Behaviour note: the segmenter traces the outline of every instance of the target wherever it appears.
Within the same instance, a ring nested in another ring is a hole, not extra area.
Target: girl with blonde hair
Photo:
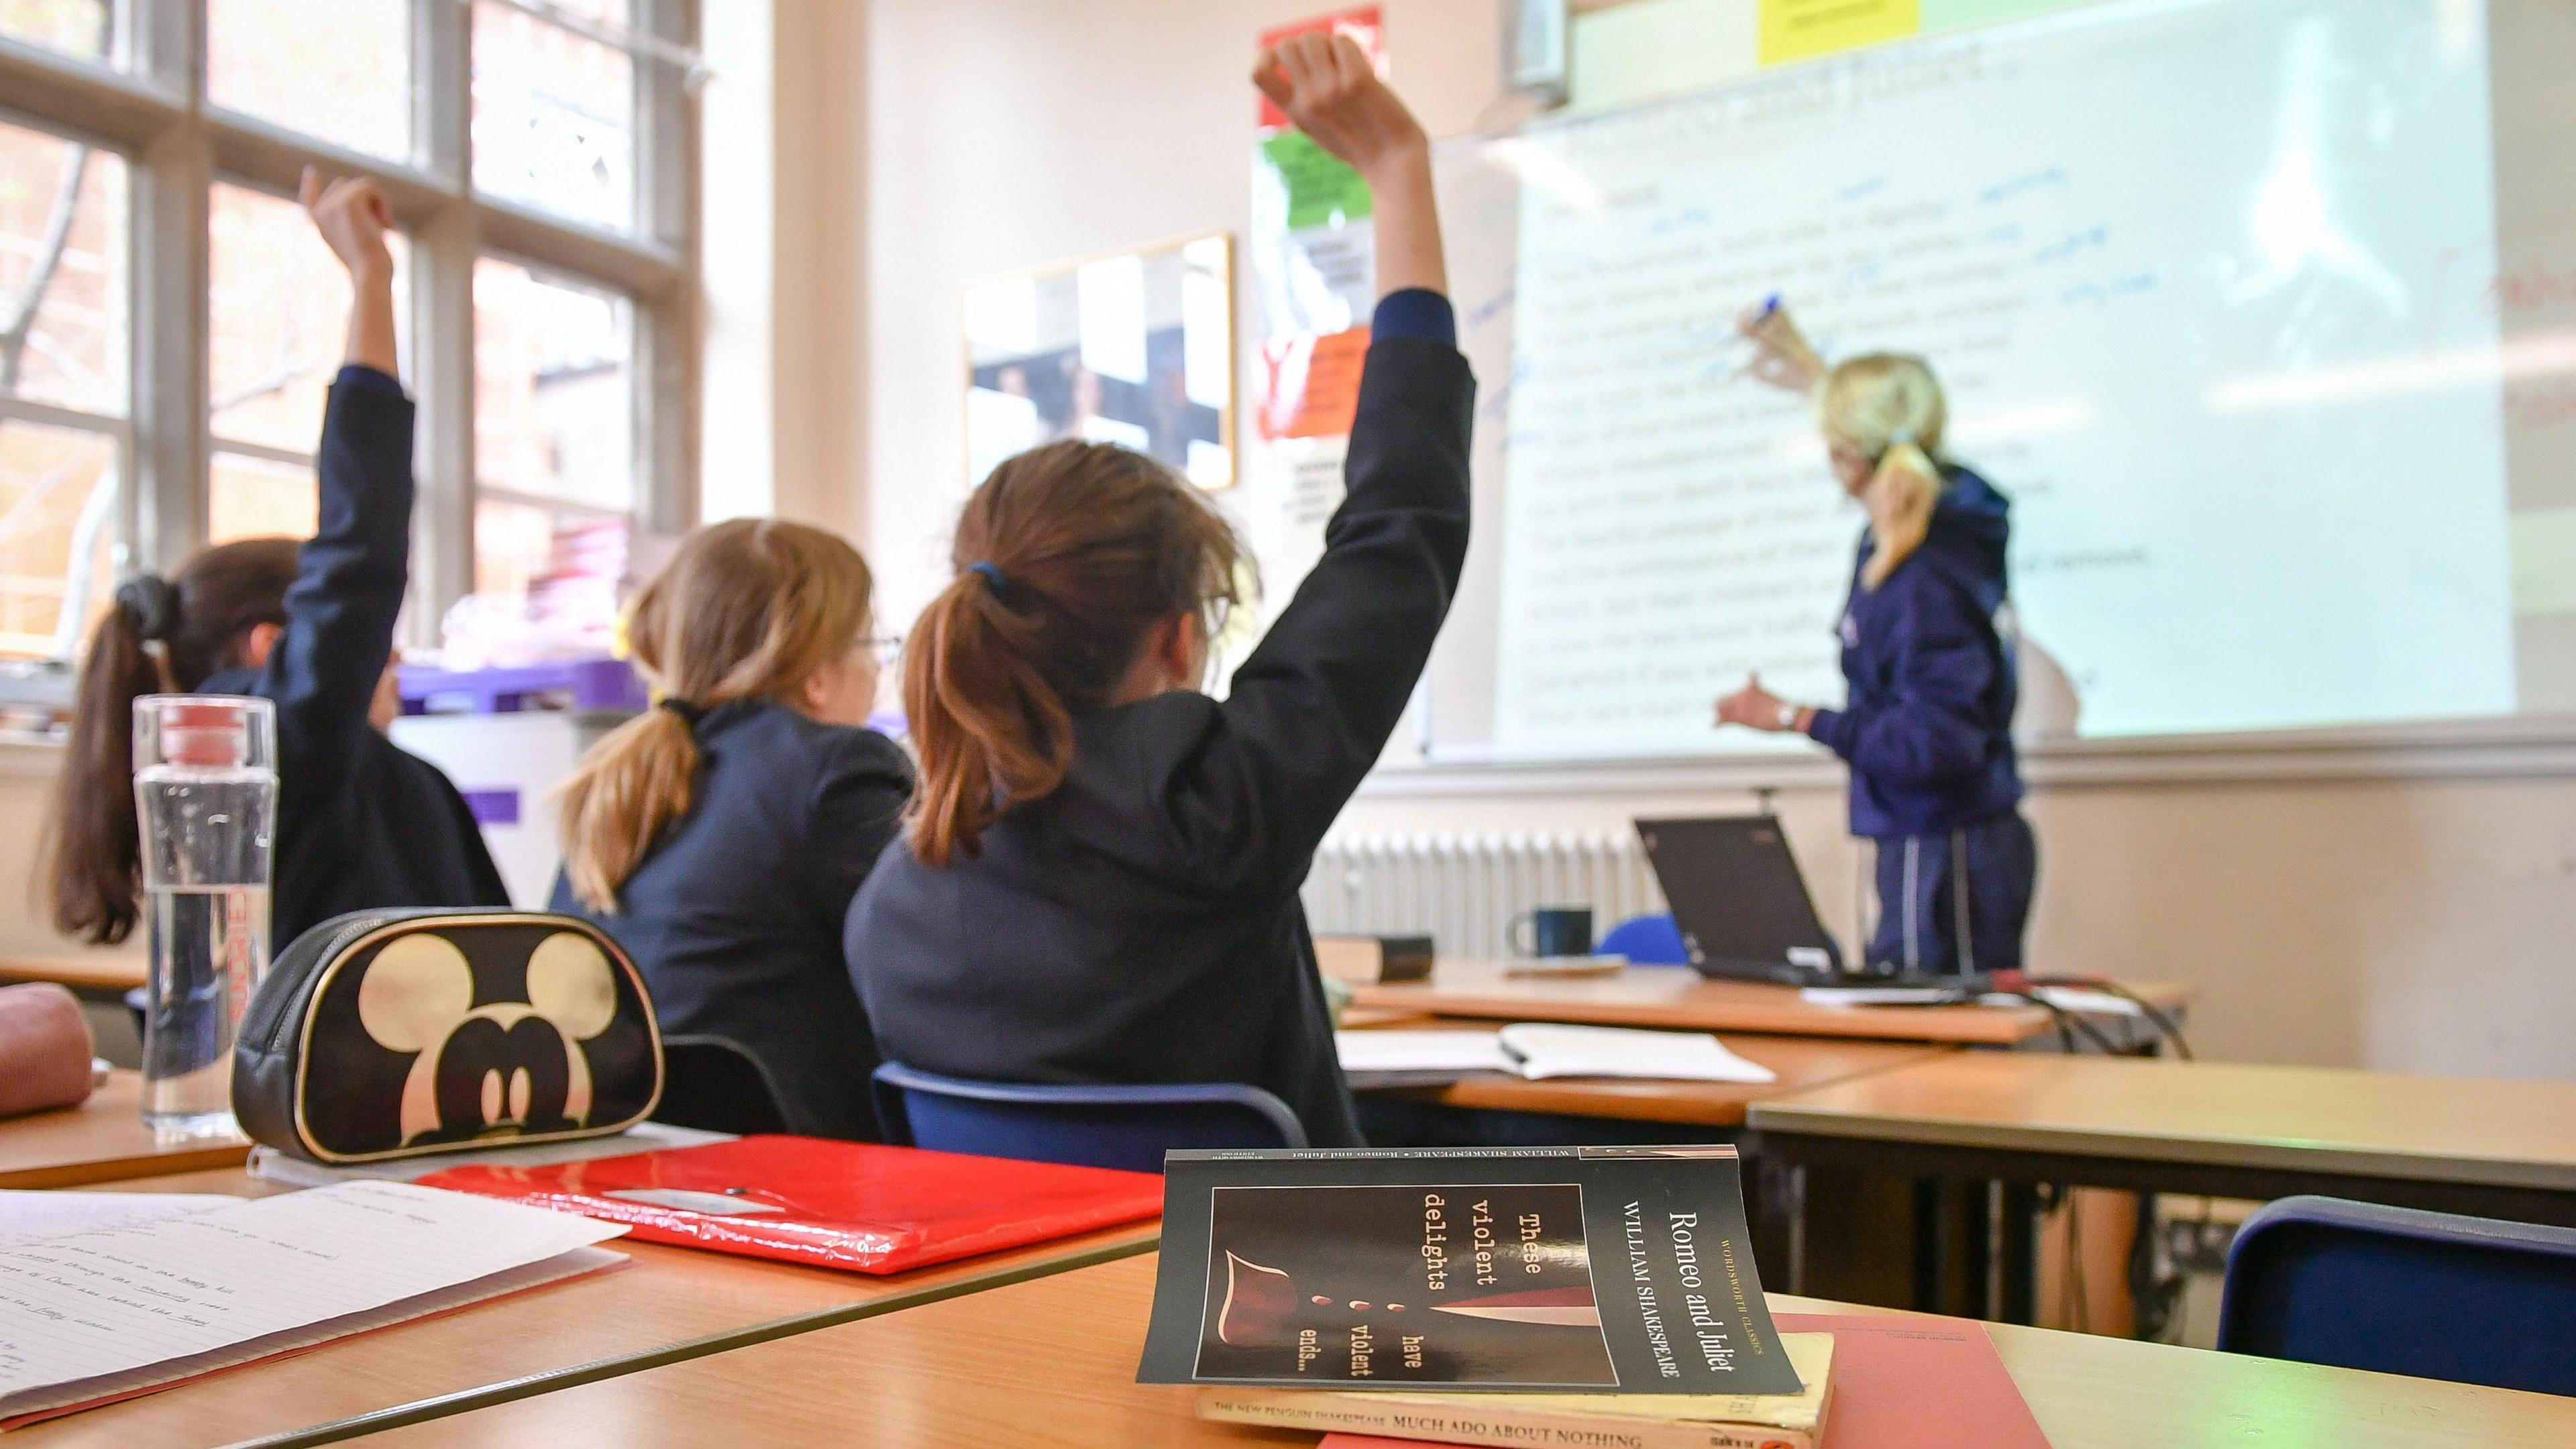
[[[859,554],[838,536],[794,522],[741,519],[697,529],[632,604],[627,632],[635,660],[655,689],[657,705],[594,745],[560,795],[565,863],[552,905],[589,918],[618,938],[646,976],[664,1034],[720,1036],[747,1050],[760,1066],[790,1132],[875,1141],[868,1080],[877,1062],[868,1022],[841,962],[840,930],[849,902],[896,831],[913,782],[908,760],[889,739],[866,726],[877,691],[881,641],[872,639],[872,576]]]
[[[2036,873],[2036,839],[2017,808],[2024,792],[2010,730],[2018,695],[2012,647],[2001,619],[2007,602],[2008,501],[1982,478],[1948,457],[1946,398],[1929,365],[1915,356],[1873,353],[1828,368],[1782,309],[1767,305],[1742,323],[1757,352],[1747,372],[1763,381],[1813,396],[1834,474],[1868,516],[1839,630],[1848,698],[1839,710],[1782,701],[1754,680],[1717,704],[1718,723],[1807,735],[1849,762],[1852,831],[1877,843],[1878,924],[1866,958],[1877,969],[1942,974],[2019,968]]]

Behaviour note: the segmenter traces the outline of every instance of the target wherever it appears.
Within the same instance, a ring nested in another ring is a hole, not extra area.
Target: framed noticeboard
[[[965,292],[968,483],[979,483],[1000,461],[1029,448],[1070,437],[1121,445],[1154,456],[1206,490],[1230,487],[1237,479],[1233,265],[1231,236],[1213,232],[971,283]]]

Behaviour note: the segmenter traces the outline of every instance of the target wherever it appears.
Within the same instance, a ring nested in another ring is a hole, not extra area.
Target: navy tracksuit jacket
[[[2012,652],[1997,618],[2007,598],[2008,502],[1975,472],[1945,464],[1945,487],[1922,545],[1873,590],[1858,579],[1874,548],[1865,536],[1839,630],[1849,698],[1844,709],[1817,711],[1808,732],[1850,764],[1852,830],[1876,842],[1880,920],[1867,955],[1873,965],[1937,972],[2018,968],[2035,879],[2036,842],[2017,808],[2023,793],[2010,727],[2018,694]]]

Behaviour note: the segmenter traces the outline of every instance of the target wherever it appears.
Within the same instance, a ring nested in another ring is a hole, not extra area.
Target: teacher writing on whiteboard
[[[1813,396],[1834,475],[1869,516],[1838,630],[1848,697],[1840,710],[1781,701],[1754,680],[1717,703],[1718,723],[1805,734],[1849,762],[1852,831],[1875,842],[1879,921],[1866,958],[1877,969],[1959,974],[2019,968],[2036,875],[2036,839],[2017,809],[2024,791],[2009,730],[2018,695],[2012,651],[1997,618],[2007,599],[2008,503],[1989,483],[1943,454],[1946,403],[1936,377],[1920,358],[1885,354],[1858,357],[1829,369],[1774,300],[1741,324],[1757,355],[1745,371],[1764,382]]]

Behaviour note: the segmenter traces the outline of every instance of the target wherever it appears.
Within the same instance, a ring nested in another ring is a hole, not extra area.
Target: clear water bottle
[[[138,699],[134,717],[135,785],[150,946],[143,1056],[142,1118],[163,1138],[230,1134],[236,1131],[229,1084],[236,1031],[252,991],[269,964],[270,892],[277,785],[274,707],[268,700],[244,697],[164,695]]]

